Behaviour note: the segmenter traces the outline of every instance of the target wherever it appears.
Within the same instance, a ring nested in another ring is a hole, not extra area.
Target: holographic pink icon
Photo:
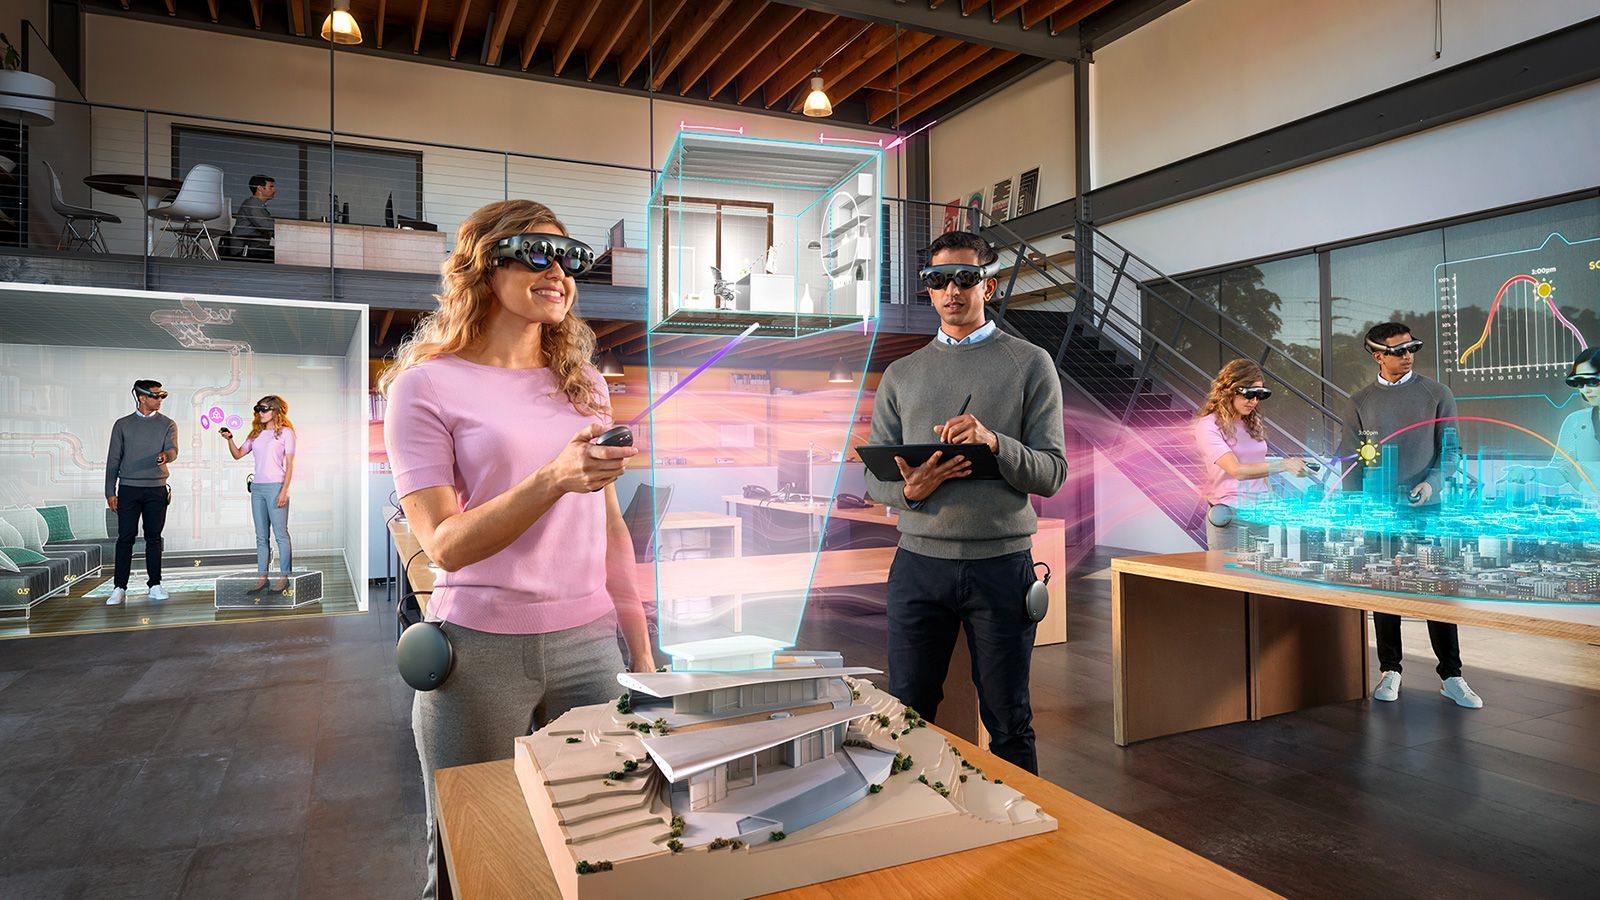
[[[202,417],[200,420],[200,425],[203,430],[209,430],[211,422],[209,417]]]
[[[223,410],[220,406],[213,406],[208,412],[208,416],[213,422],[220,423],[224,421],[225,414]]]
[[[242,427],[242,420],[238,415],[228,417],[227,422],[229,428],[238,428]]]

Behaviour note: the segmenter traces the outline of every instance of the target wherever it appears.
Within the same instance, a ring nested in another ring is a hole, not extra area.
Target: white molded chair
[[[221,169],[207,164],[194,165],[186,175],[178,193],[172,202],[149,210],[148,216],[168,223],[162,228],[175,236],[171,255],[194,258],[218,259],[214,224],[229,214],[223,191],[223,173]]]
[[[64,218],[64,229],[58,244],[57,250],[85,249],[92,252],[109,253],[100,229],[101,223],[121,223],[119,216],[91,208],[69,204],[64,198],[59,175],[50,162],[43,161],[51,180],[52,196],[51,203],[53,211]],[[79,222],[87,220],[90,224],[87,234],[79,230]]]

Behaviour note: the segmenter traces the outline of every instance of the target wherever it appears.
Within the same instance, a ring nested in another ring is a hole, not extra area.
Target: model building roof
[[[750,685],[797,680],[871,674],[881,674],[880,670],[866,667],[811,667],[807,666],[725,672],[677,672],[619,673],[617,677],[620,684],[626,688],[660,698],[668,698],[681,695]]]
[[[643,740],[647,751],[668,780],[675,782],[698,773],[841,723],[873,714],[873,707],[861,704],[847,707],[735,725],[703,728]]]

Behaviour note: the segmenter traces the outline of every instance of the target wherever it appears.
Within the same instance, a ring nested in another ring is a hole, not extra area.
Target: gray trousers
[[[616,637],[617,621],[614,611],[589,624],[549,634],[507,635],[479,632],[448,623],[441,624],[454,650],[454,667],[443,685],[434,691],[416,693],[412,714],[413,729],[425,784],[427,808],[428,876],[422,897],[431,900],[438,895],[438,840],[434,773],[436,769],[512,758],[514,738],[530,733],[575,707],[612,701],[623,692],[615,676],[625,668]]]
[[[287,575],[292,567],[291,539],[287,527],[289,504],[279,508],[276,502],[283,483],[252,483],[250,491],[252,512],[256,535],[258,573],[266,575],[270,558],[269,541],[269,530],[277,538],[280,573]]]

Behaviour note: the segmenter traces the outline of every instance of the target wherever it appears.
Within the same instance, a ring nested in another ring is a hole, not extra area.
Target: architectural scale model
[[[665,884],[693,885],[696,898],[737,898],[772,892],[1054,830],[1057,822],[1013,788],[984,774],[911,710],[861,677],[877,670],[844,666],[837,654],[779,654],[772,668],[733,672],[660,672],[617,676],[625,691],[616,703],[573,709],[533,735],[517,739],[515,771],[564,898],[630,898],[661,893]]]

